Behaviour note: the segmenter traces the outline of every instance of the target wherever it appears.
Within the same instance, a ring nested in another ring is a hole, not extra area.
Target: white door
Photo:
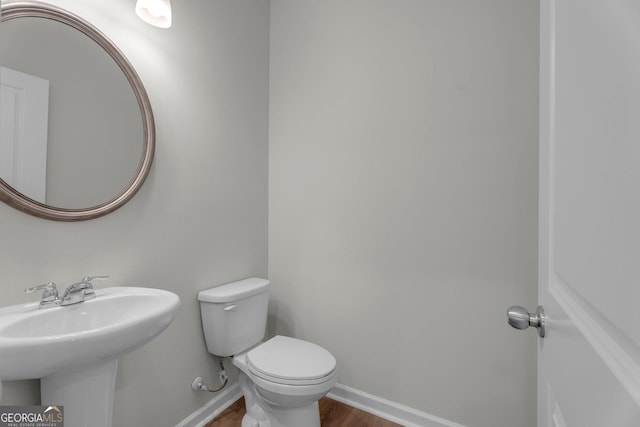
[[[49,84],[48,80],[43,79],[4,67],[0,66],[0,178],[23,194],[37,201],[45,202],[48,120]]]
[[[547,317],[546,337],[539,338],[538,383],[538,427],[640,427],[640,2],[636,0],[541,0],[541,110],[539,298]]]

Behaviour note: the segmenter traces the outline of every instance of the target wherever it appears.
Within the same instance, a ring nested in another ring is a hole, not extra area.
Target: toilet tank
[[[268,305],[268,293],[270,285],[268,280],[259,278],[250,278],[201,291],[198,295],[200,304],[204,335],[208,351],[216,356],[232,356],[250,348],[260,342],[265,334]]]

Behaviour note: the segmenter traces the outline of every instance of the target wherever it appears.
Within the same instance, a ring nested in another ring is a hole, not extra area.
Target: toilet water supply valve
[[[203,377],[198,377],[194,378],[191,386],[194,391],[200,391],[217,392],[223,389],[227,385],[228,381],[228,377],[224,368],[223,361],[224,360],[220,359],[220,367],[221,371],[218,376],[220,381],[223,384],[217,388],[211,388],[203,383]]]

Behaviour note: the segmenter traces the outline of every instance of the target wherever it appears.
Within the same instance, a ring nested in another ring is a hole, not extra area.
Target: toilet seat
[[[282,336],[277,336],[249,351],[246,358],[249,371],[254,375],[266,381],[279,384],[292,385],[303,385],[321,384],[333,378],[336,366],[336,360],[327,350],[315,344],[294,338]]]

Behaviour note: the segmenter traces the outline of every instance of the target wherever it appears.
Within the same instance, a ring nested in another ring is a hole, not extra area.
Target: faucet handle
[[[107,275],[99,275],[97,276],[86,276],[78,283],[72,286],[80,289],[84,289],[84,300],[95,298],[95,294],[92,282],[94,280],[105,280],[110,277]],[[66,291],[65,294],[66,296]]]
[[[106,275],[100,275],[96,276],[85,276],[81,281],[81,283],[89,283],[94,280],[104,280],[109,279],[110,276]]]
[[[54,293],[57,294],[57,289],[56,284],[52,282],[49,282],[44,284],[32,287],[25,289],[25,293],[32,293],[40,290],[44,290],[43,298],[46,294],[50,294]]]
[[[40,303],[41,306],[51,305],[55,303],[58,299],[58,291],[55,283],[49,281],[48,283],[25,289],[25,293],[31,293],[35,292],[39,290],[43,290],[42,297]]]

